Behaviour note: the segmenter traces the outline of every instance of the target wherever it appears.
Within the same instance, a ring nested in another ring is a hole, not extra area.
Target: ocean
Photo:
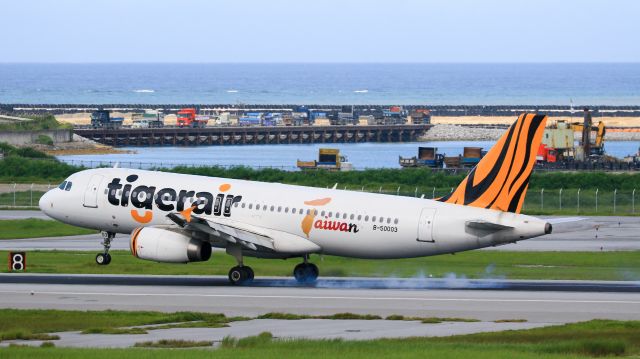
[[[640,105],[640,63],[628,64],[0,64],[0,103],[103,104],[107,103],[132,104],[176,104],[213,103],[236,104],[336,104],[515,105],[519,104],[542,105]]]

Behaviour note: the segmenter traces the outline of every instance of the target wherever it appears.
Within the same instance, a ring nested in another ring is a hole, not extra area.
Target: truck
[[[164,125],[164,114],[162,111],[152,110],[145,110],[145,113],[136,113],[132,114],[132,128],[162,128]]]
[[[450,157],[444,157],[444,162],[447,168],[472,168],[476,166],[486,153],[486,151],[483,151],[481,147],[464,147],[462,155]]]
[[[238,123],[241,126],[259,126],[263,124],[263,120],[264,116],[263,113],[259,112],[248,112],[239,118]]]
[[[91,126],[94,128],[106,128],[111,129],[120,128],[124,121],[124,117],[111,117],[110,110],[97,110],[91,113]]]
[[[202,128],[206,127],[209,118],[205,116],[198,116],[195,108],[183,108],[177,112],[177,125],[181,128],[185,127],[196,128]]]
[[[444,154],[437,154],[437,148],[433,147],[422,147],[422,146],[418,148],[418,156],[408,157],[399,156],[399,164],[403,167],[421,167],[442,168],[444,161]]]
[[[353,169],[352,164],[348,162],[345,156],[340,155],[339,149],[325,148],[319,148],[318,160],[306,161],[297,160],[297,167],[303,170],[317,170],[319,169],[333,171],[349,171]]]

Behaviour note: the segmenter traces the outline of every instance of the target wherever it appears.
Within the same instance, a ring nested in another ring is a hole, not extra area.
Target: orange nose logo
[[[145,211],[143,215],[140,215],[136,209],[132,209],[130,213],[131,213],[132,218],[136,221],[140,223],[149,223],[153,218],[153,212],[148,210]]]

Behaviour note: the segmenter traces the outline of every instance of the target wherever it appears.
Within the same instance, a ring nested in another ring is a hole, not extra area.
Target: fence
[[[640,207],[636,212],[636,189],[613,190],[587,189],[564,189],[529,189],[527,193],[523,207],[523,212],[533,214],[608,215],[635,215],[640,213]],[[48,189],[52,188],[52,184],[0,184],[0,207],[5,208],[37,207],[40,198]],[[375,187],[369,186],[338,185],[336,189],[388,194],[413,197],[420,197],[428,199],[438,198],[449,194],[455,188],[427,187],[423,186],[413,187],[401,186],[397,187],[379,186]]]

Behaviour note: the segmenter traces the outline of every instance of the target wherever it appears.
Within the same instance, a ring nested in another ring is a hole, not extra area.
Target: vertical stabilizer
[[[518,119],[498,141],[454,191],[450,194],[437,200],[443,202],[492,209],[510,212],[519,213],[523,204],[531,173],[535,164],[537,151],[541,141],[547,119],[547,115],[530,114],[521,114]]]

